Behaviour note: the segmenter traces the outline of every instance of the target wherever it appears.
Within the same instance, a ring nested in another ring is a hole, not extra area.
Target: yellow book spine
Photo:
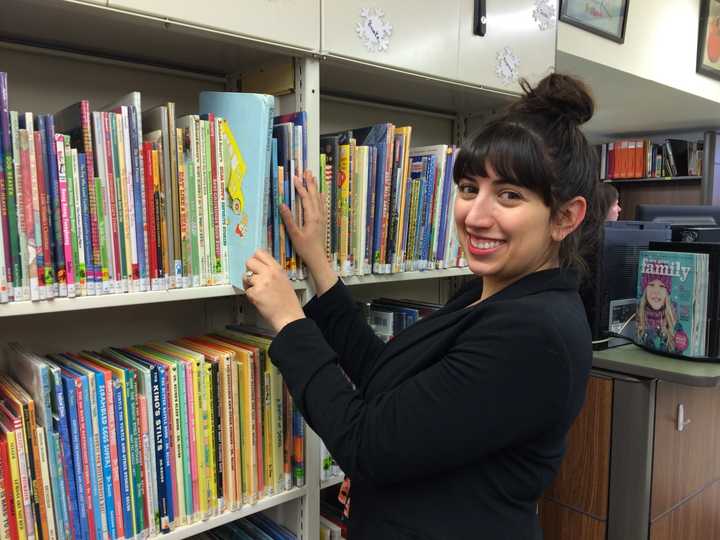
[[[207,457],[209,478],[208,487],[209,508],[214,515],[217,510],[218,503],[217,492],[217,484],[216,480],[217,476],[215,457],[216,444],[214,431],[215,422],[212,404],[215,398],[212,386],[212,378],[209,364],[206,370],[206,378],[207,410],[206,435],[208,443],[207,448],[208,453]]]
[[[242,373],[241,383],[242,419],[243,471],[243,476],[247,484],[247,491],[250,504],[256,501],[257,494],[257,476],[256,447],[253,436],[254,426],[254,404],[252,400],[252,368],[249,353],[242,361],[241,367]]]
[[[200,516],[207,517],[208,508],[207,485],[207,440],[206,433],[207,411],[207,393],[205,381],[205,368],[208,367],[204,364],[199,372],[196,384],[196,395],[199,395],[196,405],[196,438],[198,493],[198,501]]]
[[[236,509],[241,498],[237,489],[237,481],[235,467],[235,454],[236,450],[234,445],[235,429],[235,414],[232,394],[234,375],[234,359],[224,358],[220,363],[220,412],[222,419],[223,482],[223,493],[228,509]]]
[[[27,540],[27,533],[25,520],[22,489],[17,449],[15,433],[12,431],[7,431],[7,440],[13,492],[13,501],[15,509],[16,520],[18,528],[18,535],[20,540]]]
[[[348,257],[349,206],[350,186],[350,145],[340,145],[339,174],[339,194],[340,200],[339,211],[339,265],[340,275],[347,275]]]
[[[174,452],[175,465],[174,492],[177,496],[174,506],[177,510],[174,523],[178,525],[183,523],[184,514],[183,510],[185,505],[184,492],[183,465],[182,431],[179,396],[179,377],[177,366],[166,364],[169,368],[170,376],[170,400],[172,404],[172,410],[174,425],[172,436],[175,453]]]
[[[200,507],[199,486],[200,472],[199,463],[200,459],[200,443],[198,439],[199,429],[202,414],[201,411],[200,386],[199,382],[201,373],[200,363],[193,361],[192,368],[193,402],[194,428],[193,439],[195,443],[195,459],[191,461],[192,475],[193,521],[197,520],[201,516]]]
[[[273,484],[276,493],[283,491],[284,483],[284,461],[283,457],[284,439],[284,434],[282,416],[282,380],[278,370],[272,365],[270,365],[271,383],[271,399],[272,404],[271,411],[272,433]]]
[[[271,378],[268,366],[266,365],[263,374],[263,397],[262,401],[263,413],[263,450],[265,469],[265,474],[264,478],[265,486],[265,495],[269,496],[274,494],[273,472],[272,429],[271,412],[272,408],[271,391]],[[269,359],[266,364],[269,364]]]
[[[393,271],[398,272],[403,271],[405,266],[405,252],[402,248],[404,225],[408,218],[407,214],[408,210],[405,206],[407,182],[409,171],[409,160],[412,126],[399,128],[399,130],[404,136],[404,140],[402,172],[400,176],[399,205],[398,227],[397,227],[395,244],[396,246],[396,260],[393,265]]]
[[[248,502],[246,479],[242,469],[242,446],[241,423],[241,406],[239,388],[240,380],[239,376],[241,361],[236,354],[233,358],[229,366],[231,373],[230,399],[229,399],[232,415],[229,420],[231,438],[229,438],[229,442],[232,447],[232,456],[233,482],[238,505],[240,505]]]

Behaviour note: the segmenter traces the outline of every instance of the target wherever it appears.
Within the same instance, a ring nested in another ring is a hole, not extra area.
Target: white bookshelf
[[[472,114],[484,114],[513,99],[512,92],[488,91],[476,85],[450,82],[352,61],[323,57],[321,50],[309,51],[268,38],[263,39],[186,21],[174,21],[155,16],[127,12],[116,3],[75,0],[1,0],[0,5],[0,69],[9,73],[10,109],[52,113],[81,99],[90,99],[91,108],[97,108],[133,90],[142,92],[144,110],[166,101],[176,101],[178,116],[196,111],[198,91],[235,89],[243,72],[257,73],[259,68],[295,60],[295,93],[278,98],[278,114],[304,109],[308,115],[308,167],[317,172],[320,133],[366,125],[383,119],[401,125],[413,125],[414,144],[459,143],[466,132],[466,119]],[[16,339],[39,353],[129,344],[202,333],[250,318],[252,311],[240,292],[228,285],[0,304],[0,346]],[[157,539],[181,540],[263,510],[305,540],[316,540],[319,536],[320,489],[342,482],[342,476],[320,483],[319,440],[309,427],[306,431],[306,486],[270,497],[248,506],[179,528]],[[444,285],[471,273],[465,268],[342,278],[357,295],[383,296],[393,292],[399,296],[441,302],[448,296]],[[313,292],[310,281],[295,281],[294,286],[304,301]]]
[[[255,513],[267,510],[276,506],[296,500],[306,495],[307,488],[295,488],[272,496],[266,497],[251,505],[245,505],[238,509],[233,511],[226,511],[218,515],[196,523],[179,527],[168,533],[158,535],[152,538],[167,540],[179,540],[200,534],[206,531],[246,517]]]
[[[320,490],[335,486],[342,483],[344,479],[344,475],[335,475],[321,482],[320,486]]]

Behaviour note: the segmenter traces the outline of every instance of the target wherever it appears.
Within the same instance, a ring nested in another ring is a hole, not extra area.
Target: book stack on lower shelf
[[[270,340],[260,334],[226,331],[215,334],[92,352],[35,355],[14,344],[9,347],[0,377],[0,523],[4,539],[36,538],[46,540],[143,538],[165,532],[186,537],[305,494],[304,424],[268,354]]]

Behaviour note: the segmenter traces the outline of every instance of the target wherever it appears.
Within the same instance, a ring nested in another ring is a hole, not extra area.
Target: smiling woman
[[[578,126],[592,115],[593,103],[582,83],[554,73],[532,88],[525,84],[526,96],[487,124],[458,154],[454,174],[459,189],[455,205],[456,228],[471,270],[478,277],[445,306],[385,343],[376,336],[324,256],[323,205],[313,177],[297,183],[305,220],[298,225],[286,208],[282,215],[294,247],[307,264],[318,293],[302,310],[282,268],[267,253],[259,252],[246,264],[253,273],[246,294],[277,332],[269,356],[279,368],[297,406],[351,480],[350,538],[354,540],[475,538],[529,540],[541,537],[535,504],[558,470],[565,448],[565,437],[582,404],[591,363],[591,336],[577,288],[583,264],[579,246],[590,247],[596,239],[599,221],[592,201],[596,184],[596,157]]]

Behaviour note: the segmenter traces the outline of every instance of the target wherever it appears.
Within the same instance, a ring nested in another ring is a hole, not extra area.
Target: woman
[[[599,206],[604,209],[605,221],[617,221],[620,213],[622,209],[619,203],[619,194],[616,188],[610,184],[606,183],[601,183],[598,187],[597,197],[599,202]]]
[[[672,287],[672,277],[658,274],[643,273],[641,279],[642,293],[638,307],[637,338],[644,346],[662,351],[681,353],[686,350],[689,344],[689,339],[679,320],[671,297]]]
[[[318,295],[302,309],[284,272],[269,254],[261,250],[247,262],[247,297],[278,333],[269,351],[310,427],[320,436],[351,481],[350,539],[535,539],[540,535],[535,504],[558,470],[564,451],[566,434],[582,403],[591,362],[591,336],[578,292],[579,245],[590,247],[597,231],[597,220],[584,221],[596,184],[596,156],[578,127],[592,116],[593,102],[581,82],[553,73],[533,88],[524,83],[526,95],[489,124],[460,150],[453,173],[459,192],[454,208],[456,229],[471,271],[479,278],[441,309],[384,344],[373,333],[324,256],[322,204],[314,178],[306,176],[307,189],[295,182],[304,207],[304,226],[297,226],[287,208],[281,210],[289,235],[312,275]]]

